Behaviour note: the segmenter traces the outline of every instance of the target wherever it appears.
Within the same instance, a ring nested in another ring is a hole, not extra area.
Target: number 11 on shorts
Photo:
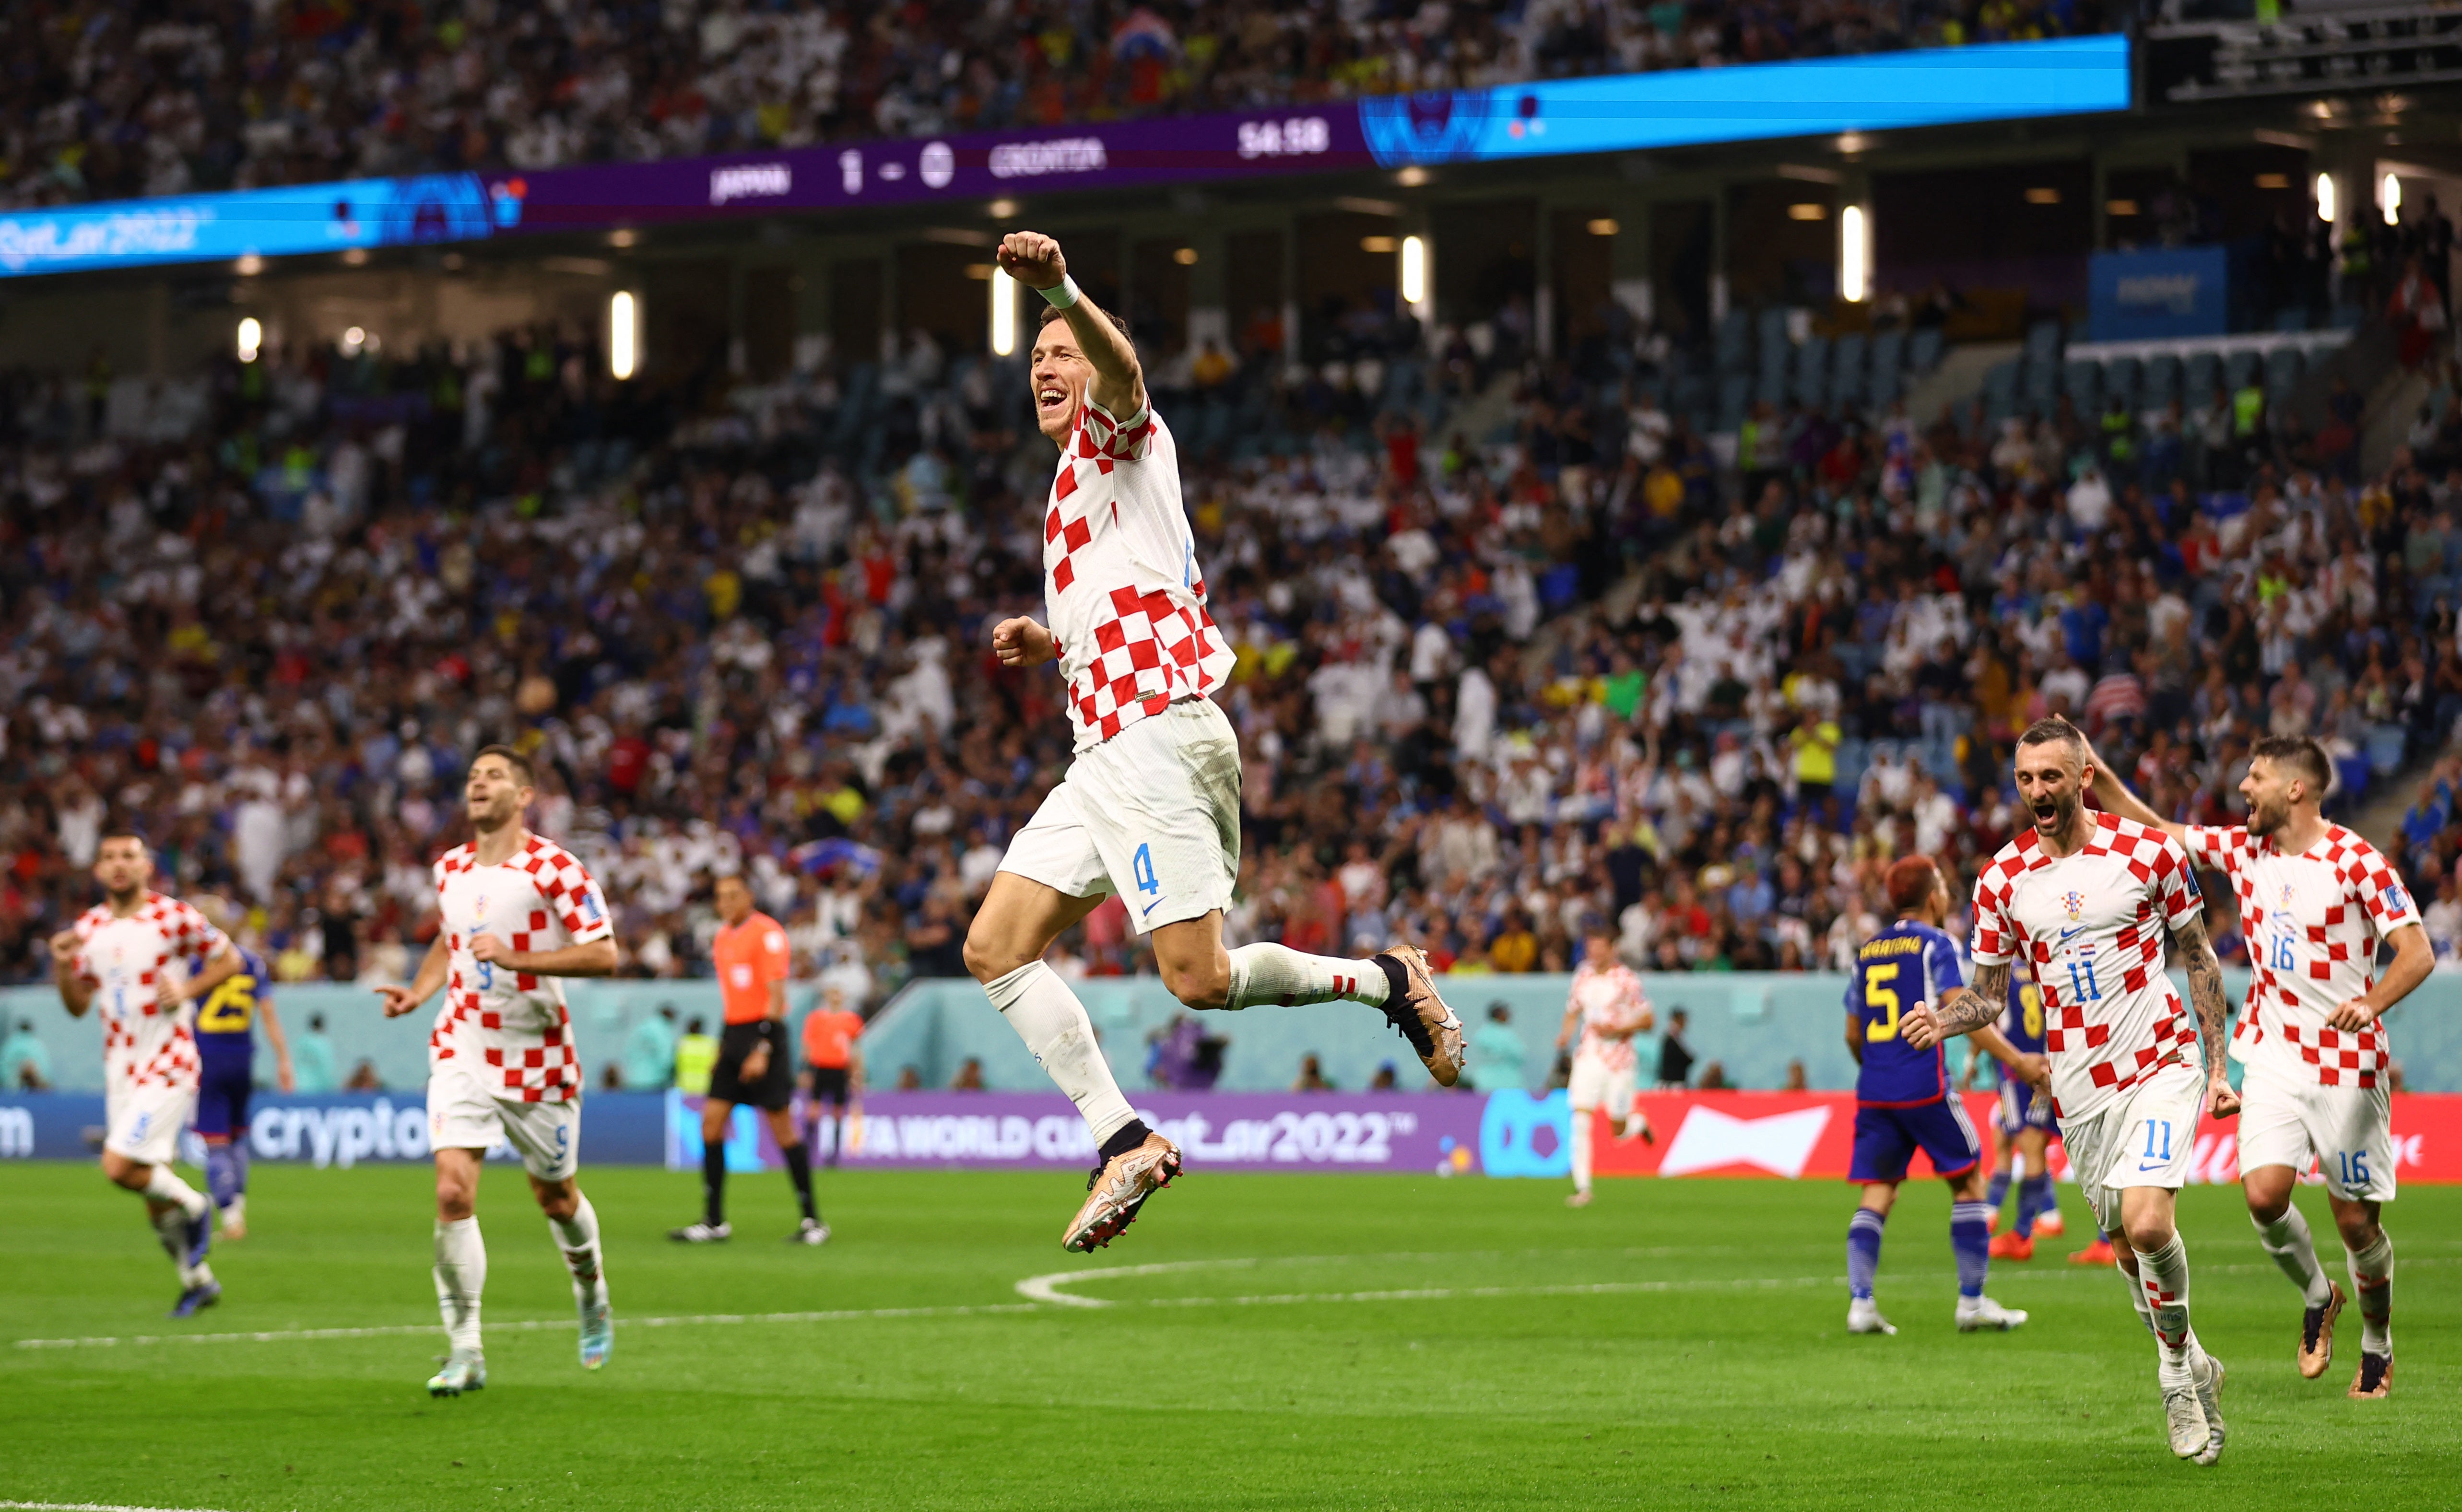
[[[1161,890],[1151,857],[1150,845],[1141,843],[1134,854],[1132,867],[1134,880],[1138,891],[1150,895],[1159,894]]]

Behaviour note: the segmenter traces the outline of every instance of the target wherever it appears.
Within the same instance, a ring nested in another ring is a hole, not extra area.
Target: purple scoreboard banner
[[[1191,1171],[1475,1173],[1479,1168],[1484,1096],[1436,1093],[1142,1093],[1132,1096],[1139,1116],[1180,1147]],[[1097,1152],[1081,1115],[1066,1097],[1053,1093],[918,1091],[872,1093],[843,1130],[823,1118],[817,1142],[844,1141],[843,1162],[852,1166],[1090,1169]],[[765,1123],[739,1107],[728,1139],[730,1170],[761,1170],[780,1163]],[[676,1169],[700,1168],[700,1098],[671,1095],[667,1164]]]

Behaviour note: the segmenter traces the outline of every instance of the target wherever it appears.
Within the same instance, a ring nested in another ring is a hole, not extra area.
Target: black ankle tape
[[[1141,1120],[1134,1118],[1104,1142],[1100,1149],[1100,1159],[1106,1163],[1119,1156],[1138,1148],[1150,1134],[1151,1131]]]
[[[1409,979],[1407,968],[1392,954],[1379,954],[1371,959],[1387,975],[1390,987],[1389,997],[1380,1007],[1389,1021],[1422,1057],[1433,1053],[1434,1043],[1428,1029],[1409,1002]]]

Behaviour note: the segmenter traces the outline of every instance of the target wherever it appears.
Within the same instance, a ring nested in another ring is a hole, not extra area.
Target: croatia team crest
[[[2292,912],[2295,891],[2293,883],[2286,881],[2281,885],[2278,907],[2279,911],[2287,913]]]
[[[2069,918],[2074,922],[2081,918],[2084,900],[2082,894],[2074,889],[2065,893],[2061,899],[2063,909]]]

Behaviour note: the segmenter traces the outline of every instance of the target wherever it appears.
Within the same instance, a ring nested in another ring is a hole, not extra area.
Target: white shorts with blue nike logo
[[[1014,835],[999,868],[1079,898],[1118,893],[1134,932],[1141,933],[1230,907],[1239,864],[1241,762],[1236,732],[1219,707],[1209,699],[1190,697],[1077,756],[1062,783],[1048,793],[1028,824]]]
[[[2208,1078],[2197,1064],[2184,1059],[2170,1062],[2087,1118],[2060,1121],[2062,1140],[2081,1189],[2103,1233],[2116,1233],[2121,1220],[2119,1192],[2129,1187],[2153,1187],[2176,1191],[2190,1180]]]

